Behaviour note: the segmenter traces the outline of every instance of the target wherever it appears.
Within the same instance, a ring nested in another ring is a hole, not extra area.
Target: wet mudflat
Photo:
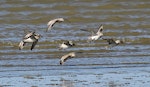
[[[149,87],[150,83],[150,27],[150,20],[149,22],[150,14],[150,5],[149,7],[150,1],[148,0],[140,0],[136,2],[132,1],[104,0],[92,0],[80,1],[76,0],[72,1],[64,0],[66,1],[51,1],[47,0],[41,1],[26,1],[23,0],[19,1],[0,1],[0,17],[0,67],[0,87],[22,87],[20,86],[28,87],[71,87],[97,87],[101,86],[106,87]],[[107,38],[124,39],[125,43],[107,50],[104,46],[107,46],[107,42],[101,39],[91,43],[87,43],[87,38],[92,34],[79,30],[82,29],[90,29],[94,30],[98,28],[101,23],[104,27],[104,37]],[[34,30],[39,33],[43,36],[35,47],[31,52],[30,48],[31,44],[27,44],[27,46],[22,50],[18,50],[18,45],[24,35],[24,30]],[[50,19],[61,17],[68,19],[70,21],[56,24],[52,30],[48,32],[45,32],[47,28],[47,23]],[[59,60],[61,56],[72,51],[77,52],[83,52],[83,53],[74,58],[66,61],[63,66],[59,66]],[[71,40],[75,42],[77,46],[64,50],[58,50],[58,45],[62,43],[65,40]]]
[[[22,76],[15,76],[5,77],[1,77],[1,82],[0,82],[2,87],[18,87],[22,86],[35,87],[41,87],[39,86],[45,87],[49,86],[56,87],[78,87],[76,86],[83,87],[87,86],[90,87],[97,87],[101,86],[108,87],[126,87],[128,86],[133,87],[138,86],[143,86],[148,87],[150,82],[150,74],[149,67],[116,67],[92,66],[89,67],[85,66],[74,67],[72,66],[64,66],[60,68],[62,69],[56,70],[58,69],[50,69],[31,71],[16,71],[18,72],[12,71],[12,73],[22,73]],[[67,67],[69,68],[66,68]]]

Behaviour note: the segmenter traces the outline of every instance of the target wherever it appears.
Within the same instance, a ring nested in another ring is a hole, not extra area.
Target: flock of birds
[[[84,29],[79,29],[83,31],[91,32],[91,36],[89,36],[87,42],[90,42],[98,40],[100,38],[102,38],[102,39],[107,41],[109,45],[109,48],[115,46],[116,46],[124,42],[123,40],[115,40],[112,38],[103,38],[103,24],[102,26],[101,24],[97,32],[91,31]],[[43,37],[42,36],[34,31],[28,32],[30,31],[26,32],[26,34],[23,38],[21,42],[19,44],[19,50],[22,50],[24,47],[26,43],[32,43],[31,50],[33,50],[39,39],[39,38]],[[63,18],[58,18],[51,20],[47,23],[48,29],[47,28],[46,32],[50,31],[55,24],[58,23],[65,21],[65,19]],[[82,53],[80,52],[71,52],[61,57],[60,61],[60,65],[63,65],[66,60],[70,58],[72,58],[76,56],[76,53]],[[59,50],[66,49],[70,47],[76,46],[74,45],[76,44],[71,41],[65,41],[61,44],[59,44]]]

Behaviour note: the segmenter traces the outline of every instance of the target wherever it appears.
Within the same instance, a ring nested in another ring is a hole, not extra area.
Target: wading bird
[[[26,43],[32,43],[31,50],[34,48],[38,41],[38,40],[41,36],[41,35],[34,32],[30,32],[26,34],[23,39],[19,44],[19,50],[23,49]]]
[[[45,31],[51,30],[55,23],[59,23],[64,21],[64,18],[58,18],[51,20],[47,23],[48,29]]]
[[[94,31],[90,31],[92,34],[92,35],[88,37],[88,42],[92,41],[96,41],[97,40],[103,36],[103,25],[100,25],[100,26],[97,32],[95,33]],[[86,31],[90,32],[88,31],[90,30],[86,30],[82,29],[81,30]]]
[[[76,45],[71,41],[66,41],[64,42],[63,43],[59,45],[59,50],[66,49],[70,47],[72,47]]]
[[[61,57],[60,61],[60,65],[63,65],[66,60],[70,58],[72,58],[76,56],[76,53],[74,52],[70,52],[72,53],[69,53]]]
[[[102,38],[102,39],[107,41],[110,47],[112,47],[116,46],[120,44],[123,44],[125,42],[122,40],[114,40],[113,38],[107,39]]]

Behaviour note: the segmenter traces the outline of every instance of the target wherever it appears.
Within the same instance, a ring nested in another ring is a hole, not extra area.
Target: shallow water
[[[0,73],[1,81],[0,86],[12,86],[19,87],[23,80],[24,84],[22,85],[33,86],[39,86],[44,81],[51,81],[45,83],[41,86],[49,86],[49,84],[57,87],[63,87],[62,83],[63,84],[71,84],[67,87],[87,86],[89,83],[91,87],[96,87],[101,84],[101,86],[116,87],[124,87],[128,86],[133,87],[144,86],[146,87],[149,83],[150,79],[144,80],[150,75],[149,72],[145,72],[150,66],[150,28],[150,14],[150,1],[148,0],[129,1],[109,0],[81,0],[83,1],[75,0],[71,1],[67,0],[63,1],[48,0],[40,1],[34,1],[18,0],[14,1],[7,0],[3,1],[0,1],[0,39],[0,67],[1,65]],[[125,43],[110,49],[106,49],[107,43],[101,39],[97,41],[91,43],[87,43],[87,38],[92,34],[79,30],[82,29],[87,29],[96,30],[100,24],[104,24],[104,38],[124,39]],[[43,36],[35,47],[31,52],[30,49],[31,44],[27,44],[27,45],[22,51],[18,50],[18,45],[24,35],[24,30],[30,30],[35,31],[39,33]],[[76,57],[66,61],[64,65],[62,66],[59,65],[59,60],[61,56],[67,53],[72,51],[79,52],[84,52]],[[58,17],[62,17],[68,20],[62,23],[56,24],[51,31],[45,32],[47,28],[47,22],[50,20]],[[64,50],[58,50],[58,45],[62,43],[65,40],[72,40],[76,43],[75,47]],[[128,76],[130,80],[125,80],[125,84],[123,79],[116,83],[117,79],[113,78],[118,75],[122,78]],[[115,70],[119,72],[125,70],[129,72],[119,74],[117,73],[113,74],[112,73],[110,77],[106,74]],[[107,79],[97,79],[95,74],[99,74],[103,77],[107,76]],[[12,80],[19,79],[15,82],[8,79],[8,78],[12,78]],[[139,80],[144,82],[141,84],[137,84]],[[134,77],[135,72],[137,78],[131,79],[130,78]],[[72,73],[74,78],[69,78]],[[143,76],[143,73],[147,75],[147,77]],[[39,80],[40,77],[46,79]],[[95,71],[95,73],[91,73],[91,71]],[[29,77],[34,79],[26,79]],[[133,85],[134,81],[137,85]],[[88,76],[90,78],[85,78]],[[33,82],[29,83],[32,80]]]

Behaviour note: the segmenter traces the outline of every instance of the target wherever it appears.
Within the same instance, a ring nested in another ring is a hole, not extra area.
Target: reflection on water
[[[0,60],[1,70],[0,68],[1,77],[5,77],[9,76],[13,77],[18,76],[23,76],[27,73],[33,75],[41,74],[43,76],[47,76],[62,73],[61,70],[66,70],[62,72],[67,72],[67,70],[73,70],[75,72],[86,69],[93,69],[102,69],[93,67],[103,67],[107,68],[114,67],[140,67],[142,66],[149,67],[150,59],[149,61],[150,53],[150,29],[149,31],[150,26],[149,22],[150,16],[150,5],[149,7],[150,2],[149,0],[133,1],[106,0],[82,0],[84,1],[76,0],[71,1],[65,0],[58,2],[54,0],[35,1],[35,0],[30,1],[22,0],[12,1],[8,0],[2,1],[0,3],[0,39]],[[104,24],[104,37],[107,38],[124,39],[126,43],[109,49],[105,49],[105,46],[107,46],[107,42],[106,42],[101,39],[92,43],[87,43],[87,39],[91,34],[79,30],[81,29],[89,29],[93,30],[98,28],[100,24]],[[30,51],[31,44],[27,44],[27,45],[22,51],[18,50],[18,45],[24,35],[24,30],[30,30],[35,31],[43,36],[39,41],[37,45],[33,51]],[[59,58],[63,55],[72,51],[82,51],[84,54],[79,55],[75,58],[71,59],[66,62],[64,66],[59,66]],[[50,20],[59,17],[63,17],[70,21],[56,24],[51,31],[45,32],[47,28],[47,22]],[[58,45],[62,43],[65,40],[73,40],[77,45],[74,47],[63,51],[58,50]],[[68,78],[60,81],[62,85],[69,84],[65,87],[81,86],[79,85],[73,85],[72,81],[68,81]],[[109,86],[114,86],[117,84],[110,80]],[[55,70],[58,72],[49,72],[49,70]],[[94,83],[99,83],[98,81]],[[45,72],[46,69],[48,72]]]

